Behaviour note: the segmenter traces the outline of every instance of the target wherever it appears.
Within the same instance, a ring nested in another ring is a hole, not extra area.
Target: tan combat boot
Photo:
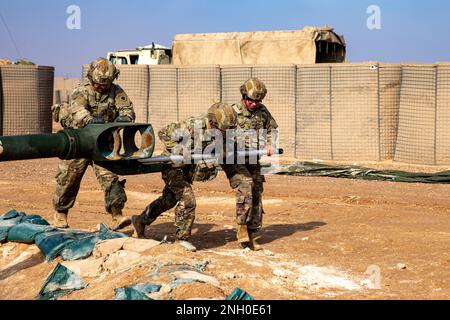
[[[130,225],[131,225],[131,218],[129,217],[124,217],[122,213],[122,209],[113,206],[111,209],[112,219],[113,225],[111,229],[114,231],[122,229]]]
[[[261,237],[257,235],[256,232],[249,231],[249,235],[250,239],[249,244],[250,249],[254,251],[258,251],[263,249],[262,247],[258,242],[258,241],[260,238]]]
[[[54,215],[54,225],[57,229],[58,228],[64,229],[69,228],[67,217],[68,217],[68,211],[56,211]]]
[[[248,247],[250,240],[248,232],[247,225],[239,225],[238,223],[237,228],[237,240],[241,247],[244,248]]]
[[[145,228],[146,226],[142,221],[141,217],[138,215],[133,215],[131,219],[133,226],[136,232],[137,237],[141,239],[145,239]]]

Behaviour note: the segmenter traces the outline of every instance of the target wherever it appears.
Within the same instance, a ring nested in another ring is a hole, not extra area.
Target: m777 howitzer
[[[158,172],[162,170],[163,162],[144,165],[139,163],[138,159],[147,159],[152,156],[155,144],[155,137],[151,124],[115,123],[92,124],[80,129],[65,129],[56,133],[10,136],[0,136],[0,161],[8,161],[57,157],[65,160],[81,158],[91,159],[99,165],[120,175],[125,175]],[[140,139],[140,145],[135,145]]]
[[[0,161],[9,161],[57,157],[65,160],[81,158],[91,159],[97,164],[119,175],[131,175],[158,172],[162,171],[165,166],[169,166],[173,163],[179,164],[186,160],[182,155],[160,156],[152,157],[155,145],[155,136],[151,124],[125,123],[115,123],[92,124],[80,129],[65,129],[56,133],[10,136],[0,136]],[[192,154],[189,161],[208,160],[217,158],[213,155]],[[256,150],[247,152],[237,151],[238,156],[264,155],[265,151],[261,150]],[[283,149],[278,149],[277,153],[282,153]]]

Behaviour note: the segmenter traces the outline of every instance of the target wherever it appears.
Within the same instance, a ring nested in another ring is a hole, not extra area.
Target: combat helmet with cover
[[[98,58],[91,63],[88,70],[87,77],[92,83],[101,84],[111,84],[118,76],[120,72],[111,62],[104,58]]]
[[[262,81],[257,78],[250,78],[240,87],[240,91],[243,97],[247,97],[253,100],[258,101],[262,101],[266,95],[267,94],[267,90],[265,85]]]
[[[214,104],[208,109],[207,116],[208,120],[217,128],[221,130],[225,130],[236,127],[237,122],[237,113],[231,106],[223,102],[219,102]]]

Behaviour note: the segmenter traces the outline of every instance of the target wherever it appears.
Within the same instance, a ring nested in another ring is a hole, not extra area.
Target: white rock
[[[103,267],[108,271],[112,273],[118,273],[123,272],[129,269],[134,266],[146,261],[140,254],[132,251],[120,250],[115,252],[108,256],[107,260],[104,262]]]
[[[111,254],[120,250],[128,239],[129,238],[115,238],[117,239],[104,240],[97,243],[95,247],[93,253],[94,258],[105,257]]]
[[[170,273],[173,275],[177,278],[180,279],[191,279],[210,284],[217,287],[220,285],[219,281],[214,277],[200,273],[195,271],[187,270],[180,270],[182,271],[177,271]]]
[[[99,277],[103,270],[102,265],[105,259],[101,258],[89,258],[89,259],[70,261],[64,261],[60,263],[78,275],[83,278],[86,277]]]
[[[399,263],[396,265],[397,269],[402,270],[408,269],[407,268],[406,264],[402,263]]]
[[[284,270],[280,269],[274,269],[273,272],[273,274],[279,277],[286,278],[288,277],[288,273]]]
[[[151,239],[142,239],[130,238],[126,238],[126,240],[123,245],[123,250],[133,251],[134,252],[141,253],[154,247],[158,246],[161,242]]]

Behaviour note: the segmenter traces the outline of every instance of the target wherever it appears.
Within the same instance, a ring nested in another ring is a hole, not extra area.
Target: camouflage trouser
[[[53,200],[53,204],[56,211],[66,211],[73,207],[77,195],[79,190],[82,178],[88,166],[92,165],[97,179],[101,186],[104,192],[105,209],[110,214],[113,206],[121,210],[124,206],[127,199],[124,188],[125,180],[120,181],[117,175],[97,165],[88,159],[76,159],[72,160],[64,160],[60,161],[56,178],[57,185]]]
[[[263,175],[261,175],[261,168],[259,163],[257,164],[243,164],[221,165],[230,183],[230,186],[234,189],[236,189],[236,216],[237,224],[246,224],[249,230],[258,230],[262,225],[262,218],[263,212],[262,203],[263,183],[265,180]]]
[[[162,170],[162,179],[166,183],[161,196],[146,207],[141,215],[143,223],[147,225],[152,223],[160,215],[164,212],[176,206],[175,211],[175,217],[176,235],[178,239],[186,240],[190,237],[193,224],[194,224],[196,203],[194,193],[192,189],[192,166],[187,166],[180,168],[173,168]]]

